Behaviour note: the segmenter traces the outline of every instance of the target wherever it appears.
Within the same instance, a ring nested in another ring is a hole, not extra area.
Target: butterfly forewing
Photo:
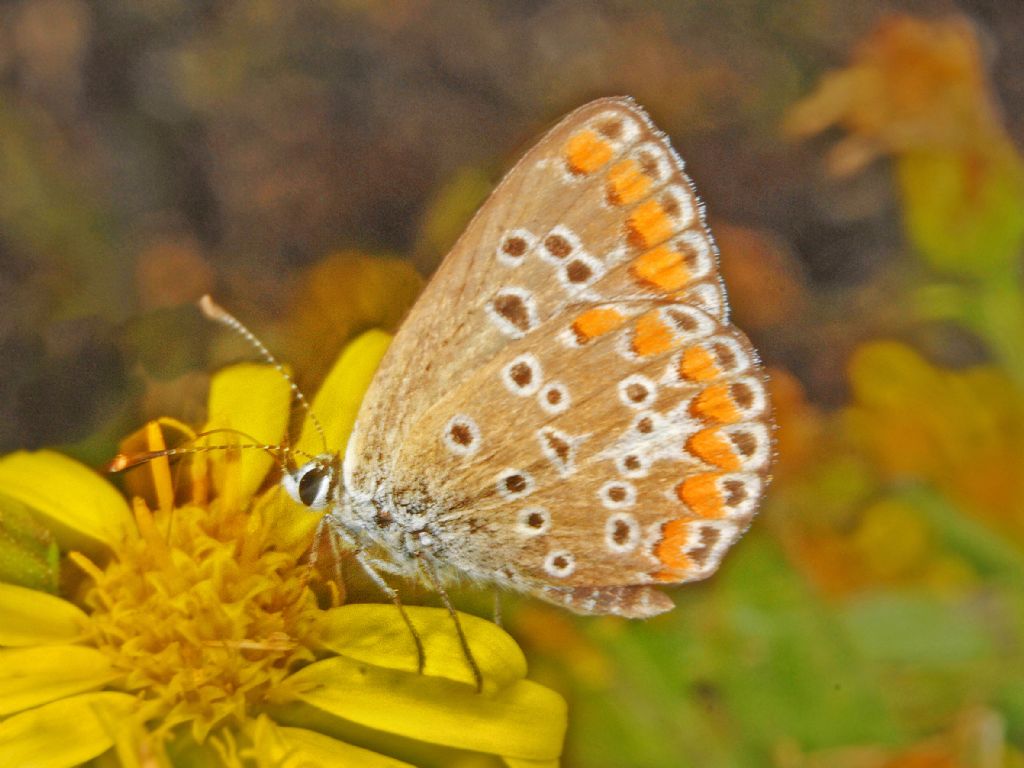
[[[558,125],[513,169],[474,219],[402,327],[371,387],[346,457],[347,481],[353,495],[420,517],[447,565],[473,578],[499,581],[582,611],[646,616],[671,607],[670,601],[643,585],[688,581],[708,576],[750,521],[766,482],[771,450],[769,407],[759,362],[744,335],[727,322],[727,306],[717,273],[716,251],[681,161],[639,108],[627,99],[604,99],[581,108]]]
[[[537,293],[553,290],[549,265],[520,251],[517,245],[534,246],[532,237],[556,228],[562,216],[601,183],[597,176],[571,174],[560,161],[562,149],[583,124],[623,110],[617,100],[603,100],[582,107],[560,123],[519,161],[481,208],[440,267],[403,323],[378,371],[361,410],[360,425],[348,452],[355,462],[349,479],[359,490],[377,487],[381,465],[402,445],[405,434],[414,428],[414,416],[449,390],[452,383],[500,353],[515,334],[528,332],[537,323],[539,311],[550,315],[552,308],[541,306]],[[534,300],[526,301],[523,291],[529,291]],[[504,321],[499,329],[496,316]]]

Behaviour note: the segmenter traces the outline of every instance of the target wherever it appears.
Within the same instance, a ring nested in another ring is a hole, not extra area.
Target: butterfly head
[[[312,510],[324,509],[337,494],[340,478],[338,458],[335,454],[322,454],[283,475],[282,484],[288,494],[294,501],[307,507]]]

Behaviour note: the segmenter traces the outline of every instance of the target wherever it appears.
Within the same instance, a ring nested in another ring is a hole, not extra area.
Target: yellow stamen
[[[288,551],[279,549],[271,528],[247,506],[231,506],[223,494],[206,506],[191,504],[153,511],[139,498],[132,504],[137,530],[128,534],[103,569],[78,553],[70,556],[94,582],[86,595],[95,646],[109,657],[113,668],[125,674],[127,689],[134,691],[152,708],[152,718],[159,721],[157,737],[185,724],[200,743],[224,725],[238,725],[280,694],[285,680],[300,665],[312,660],[321,612],[306,581],[307,569],[299,564],[305,546]],[[225,463],[224,487],[230,487],[239,467],[237,460]]]

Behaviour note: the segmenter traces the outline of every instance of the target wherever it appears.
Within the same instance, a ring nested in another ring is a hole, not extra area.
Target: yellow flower
[[[163,458],[147,464],[148,479],[130,501],[89,469],[54,452],[18,453],[0,459],[0,492],[32,508],[50,527],[64,551],[71,550],[63,598],[9,583],[0,589],[0,765],[55,768],[76,765],[108,752],[110,762],[127,766],[207,765],[382,766],[407,765],[372,748],[395,741],[406,756],[439,747],[501,756],[509,766],[557,766],[566,722],[565,702],[558,694],[525,679],[526,662],[516,643],[493,623],[467,615],[460,618],[485,684],[479,694],[449,618],[441,608],[408,607],[427,652],[424,674],[417,674],[416,646],[395,608],[389,604],[350,604],[321,608],[302,560],[309,545],[316,518],[290,506],[276,484],[257,495],[273,459],[258,451],[210,452],[174,468]],[[247,364],[228,369],[213,379],[207,429],[235,429],[271,444],[279,442],[288,418],[289,389],[274,371]],[[325,426],[334,445],[343,445],[360,397],[389,339],[373,332],[354,343],[342,357],[317,400],[333,397]],[[164,428],[185,426],[163,419],[144,428],[147,450],[161,450]]]
[[[1021,471],[1024,452],[1024,399],[1015,383],[1003,372],[989,365],[954,372],[934,366],[904,344],[882,341],[863,345],[853,356],[849,372],[855,402],[845,411],[845,428],[887,480],[897,483],[916,481],[930,484],[961,507],[980,516],[1018,540],[1024,540],[1024,518],[1021,514],[1024,495],[1024,475]]]
[[[955,371],[934,365],[909,346],[894,340],[863,343],[851,356],[849,371],[851,402],[833,414],[821,414],[805,405],[784,375],[774,374],[772,382],[781,434],[779,473],[768,519],[792,558],[824,593],[837,597],[884,587],[925,587],[938,592],[958,592],[986,572],[1019,574],[1020,566],[1011,546],[1004,555],[1002,540],[1024,542],[1024,462],[1024,398],[1018,385],[1004,372],[989,363]]]
[[[842,135],[827,157],[831,173],[840,176],[857,172],[881,156],[891,157],[908,237],[917,254],[940,273],[982,280],[978,297],[947,290],[932,299],[940,316],[973,326],[1010,360],[1022,363],[1018,346],[1001,339],[1016,339],[1024,314],[1015,286],[1020,251],[1024,238],[1024,160],[1000,120],[994,89],[987,76],[981,44],[972,23],[960,17],[925,20],[901,15],[886,18],[855,48],[851,65],[825,75],[814,92],[791,107],[784,127],[790,135],[804,137],[836,127]]]
[[[300,371],[306,381],[320,381],[328,372],[331,361],[322,351],[340,349],[345,341],[362,329],[370,327],[394,330],[412,306],[423,285],[422,279],[409,261],[369,254],[356,250],[347,250],[329,255],[302,271],[291,290],[284,336],[288,339],[288,359]],[[359,286],[359,291],[353,291],[352,286]]]
[[[815,135],[836,124],[850,134],[835,147],[830,159],[832,170],[839,175],[856,171],[881,154],[940,149],[953,150],[1002,135],[974,29],[968,21],[955,17],[943,20],[923,20],[901,15],[886,18],[855,48],[852,65],[825,76],[815,93],[799,102],[790,110],[785,127],[794,136]]]

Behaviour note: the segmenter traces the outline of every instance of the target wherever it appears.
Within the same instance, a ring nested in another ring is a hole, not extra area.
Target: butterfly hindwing
[[[510,173],[474,219],[403,325],[371,387],[346,458],[347,480],[355,493],[420,514],[449,567],[472,578],[498,581],[581,611],[646,616],[672,607],[668,599],[645,585],[704,579],[750,522],[766,482],[771,450],[770,415],[760,364],[744,335],[728,323],[726,300],[717,275],[717,254],[697,199],[669,142],[629,99],[605,99],[583,107],[554,128]]]
[[[524,338],[427,411],[396,463],[396,485],[409,488],[416,482],[409,469],[426,458],[436,470],[430,493],[444,502],[442,538],[469,575],[539,590],[691,581],[711,575],[727,548],[749,524],[762,491],[770,457],[767,397],[753,352],[743,336],[692,306],[671,303],[651,310],[694,320],[688,331],[679,331],[669,349],[626,358],[639,335],[638,318],[580,348],[534,348]],[[546,333],[572,322],[572,312],[552,318]]]

